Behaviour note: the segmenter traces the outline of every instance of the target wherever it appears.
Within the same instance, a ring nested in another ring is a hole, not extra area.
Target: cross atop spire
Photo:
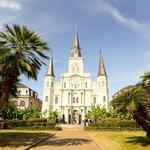
[[[74,37],[73,47],[71,53],[71,57],[83,57],[81,55],[80,46],[78,38],[78,34],[79,33],[75,32]]]
[[[99,62],[98,75],[96,76],[107,76],[104,63],[103,58],[101,53],[101,49],[100,51],[100,58]]]
[[[51,48],[50,50],[51,54],[49,55],[51,55],[48,66],[47,72],[46,76],[47,75],[55,77],[54,72],[53,63],[52,50]]]

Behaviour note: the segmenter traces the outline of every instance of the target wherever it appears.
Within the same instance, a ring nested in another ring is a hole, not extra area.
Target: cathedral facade
[[[57,110],[59,114],[60,118],[64,123],[73,124],[82,124],[85,118],[87,111],[90,110],[91,106],[94,105],[99,104],[107,108],[108,106],[108,91],[107,76],[103,59],[101,55],[100,56],[98,71],[97,77],[96,81],[93,81],[90,73],[85,73],[84,70],[84,63],[83,58],[81,52],[78,36],[77,32],[75,32],[73,44],[73,48],[71,50],[71,54],[69,58],[68,68],[68,72],[61,75],[60,81],[57,81],[55,77],[53,65],[53,60],[54,59],[50,58],[47,70],[47,72],[44,79],[43,102],[42,103],[42,112],[52,109],[53,110]]]

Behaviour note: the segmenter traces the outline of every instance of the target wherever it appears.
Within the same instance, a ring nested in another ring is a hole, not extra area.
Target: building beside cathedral
[[[71,123],[82,124],[85,118],[86,112],[91,109],[91,105],[99,104],[107,108],[108,104],[108,91],[107,76],[103,59],[101,55],[100,56],[98,71],[97,77],[96,81],[92,81],[92,77],[90,73],[85,73],[84,70],[84,60],[82,56],[77,32],[75,32],[73,46],[69,59],[68,66],[68,72],[66,73],[62,73],[60,80],[61,81],[57,81],[55,77],[53,63],[53,58],[50,59],[48,66],[47,72],[44,79],[44,89],[43,93],[42,112],[43,112],[50,109],[56,110],[59,112],[60,118],[63,122],[67,123]]]

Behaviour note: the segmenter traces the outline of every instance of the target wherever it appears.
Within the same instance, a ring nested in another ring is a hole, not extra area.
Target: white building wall
[[[49,110],[51,105],[54,110],[58,110],[61,119],[64,114],[65,116],[65,122],[68,123],[68,116],[70,113],[73,121],[73,114],[75,117],[76,114],[81,117],[81,124],[85,118],[85,116],[86,112],[90,109],[91,105],[98,104],[107,108],[108,104],[108,92],[107,77],[105,76],[99,76],[96,81],[93,81],[91,76],[90,73],[84,73],[83,58],[84,57],[71,57],[69,58],[68,69],[68,73],[63,73],[59,81],[55,81],[54,77],[49,76],[45,76],[44,83],[43,103],[42,107],[42,111]],[[47,95],[48,96],[48,100],[46,103],[45,99]],[[54,86],[52,87],[50,86],[52,82],[54,82]],[[56,102],[56,97],[58,98],[57,101],[59,102]],[[48,81],[49,82],[49,86],[47,86]]]

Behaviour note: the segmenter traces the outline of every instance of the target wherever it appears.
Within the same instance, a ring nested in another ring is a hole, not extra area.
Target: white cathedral
[[[105,68],[103,59],[101,55],[100,56],[98,71],[97,77],[96,81],[92,81],[92,77],[90,73],[85,73],[84,70],[84,60],[81,54],[81,51],[77,32],[75,32],[74,38],[73,47],[71,50],[71,54],[69,58],[68,68],[68,72],[61,75],[60,81],[57,81],[55,77],[53,65],[53,59],[51,58],[49,62],[47,72],[44,79],[44,89],[43,93],[42,112],[52,109],[53,110],[57,110],[59,114],[60,118],[64,123],[73,124],[83,124],[86,114],[87,111],[90,110],[91,106],[96,104],[100,104],[101,106],[108,107],[108,89],[107,76]]]

